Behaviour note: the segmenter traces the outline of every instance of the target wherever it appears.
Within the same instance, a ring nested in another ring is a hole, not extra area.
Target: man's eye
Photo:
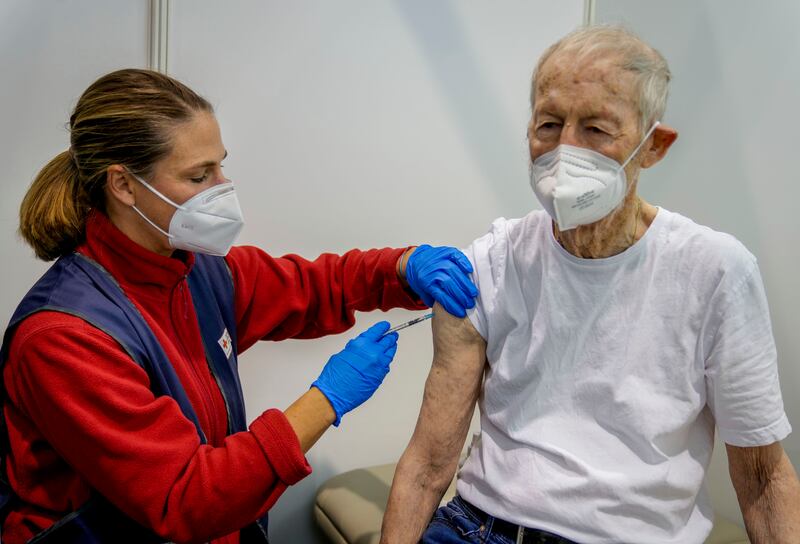
[[[542,122],[537,128],[537,132],[543,134],[551,134],[559,130],[561,126],[561,124],[557,122]]]
[[[607,134],[605,131],[598,127],[594,126],[590,126],[586,129],[590,132],[594,134],[603,135]]]

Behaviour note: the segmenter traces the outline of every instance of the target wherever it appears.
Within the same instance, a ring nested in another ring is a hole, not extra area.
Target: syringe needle
[[[416,318],[404,323],[394,327],[388,330],[385,334],[398,331],[406,328],[431,318],[433,315],[433,311],[423,316]]]

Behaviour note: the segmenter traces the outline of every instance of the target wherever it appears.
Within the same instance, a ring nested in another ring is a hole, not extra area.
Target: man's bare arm
[[[422,405],[414,433],[397,466],[383,522],[381,544],[416,543],[420,538],[453,477],[480,391],[486,356],[485,343],[468,319],[455,318],[436,304],[433,322],[434,356],[432,366],[426,383]]]
[[[726,445],[728,455],[730,476],[735,489],[750,540],[754,544],[768,543],[773,544],[791,544],[800,542],[800,483],[791,462],[778,441],[768,446],[756,447],[738,447]]]

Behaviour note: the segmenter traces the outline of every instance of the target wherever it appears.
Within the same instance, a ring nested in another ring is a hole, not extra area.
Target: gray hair
[[[580,57],[587,57],[593,54],[603,54],[619,58],[618,67],[631,72],[635,75],[638,95],[637,103],[640,115],[639,124],[639,132],[646,132],[655,121],[661,120],[665,112],[671,75],[667,62],[657,50],[646,43],[631,31],[619,25],[591,25],[575,30],[548,48],[541,56],[533,73],[530,98],[532,109],[535,105],[535,99],[537,76],[548,59],[556,53],[571,52]]]

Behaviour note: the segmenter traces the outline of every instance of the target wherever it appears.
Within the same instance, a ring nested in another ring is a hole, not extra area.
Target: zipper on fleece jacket
[[[209,380],[204,379],[187,349],[185,335],[181,327],[191,327],[189,305],[189,292],[187,280],[187,275],[183,275],[177,286],[178,293],[183,312],[183,324],[177,324],[173,321],[173,327],[179,335],[178,342],[180,351],[186,364],[190,367],[202,399],[203,407],[209,427],[209,431],[205,441],[210,444],[208,437],[217,437],[213,394],[210,390],[211,386]],[[195,323],[203,352],[203,359],[206,360],[206,352],[201,333],[199,329],[199,324]],[[207,362],[209,371],[218,387],[218,381]],[[170,315],[173,320],[174,312],[170,309]],[[228,410],[226,402],[226,415]]]

